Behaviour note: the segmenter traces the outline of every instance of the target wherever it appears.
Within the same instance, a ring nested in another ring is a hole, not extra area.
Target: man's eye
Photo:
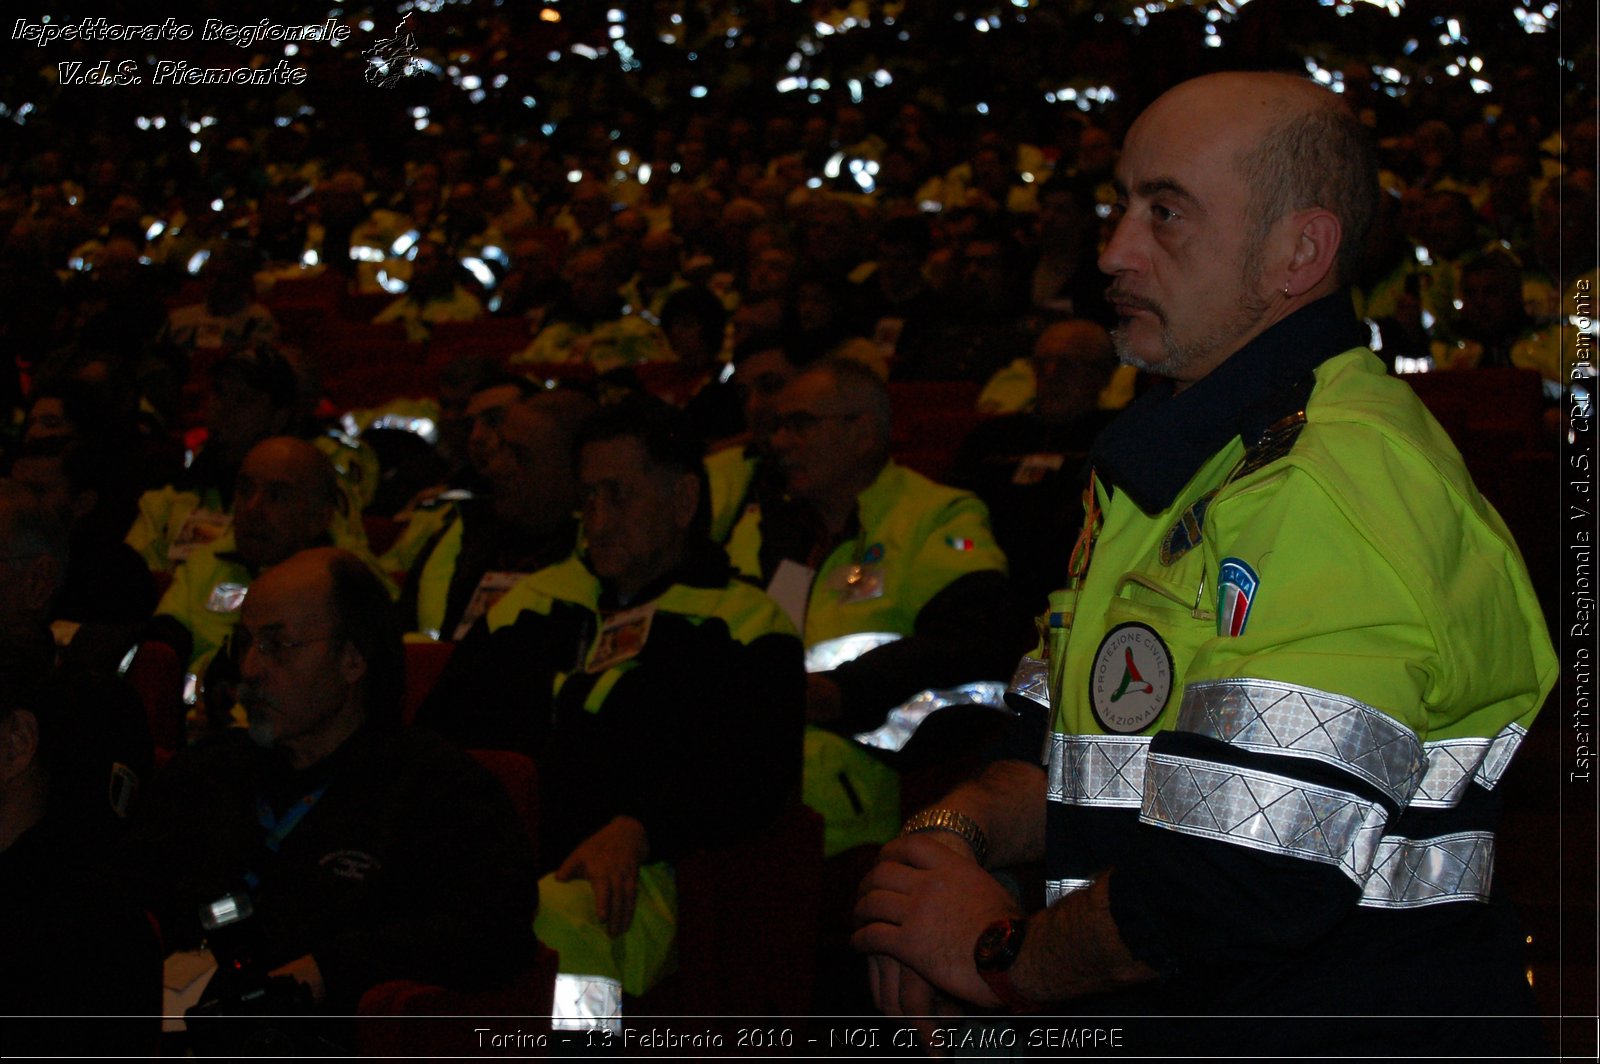
[[[1159,205],[1154,205],[1151,209],[1152,216],[1159,222],[1165,222],[1173,220],[1179,216],[1174,211],[1167,207]]]

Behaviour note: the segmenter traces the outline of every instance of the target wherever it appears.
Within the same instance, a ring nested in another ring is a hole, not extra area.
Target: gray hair
[[[1376,154],[1368,131],[1340,100],[1327,93],[1325,103],[1297,106],[1272,126],[1254,147],[1243,153],[1237,164],[1251,195],[1248,210],[1249,246],[1260,249],[1273,225],[1292,211],[1318,207],[1331,211],[1339,219],[1342,235],[1335,263],[1336,279],[1342,283],[1355,276],[1364,252],[1365,236],[1377,208],[1378,190]]]

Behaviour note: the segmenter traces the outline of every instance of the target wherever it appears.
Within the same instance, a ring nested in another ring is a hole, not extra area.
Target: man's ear
[[[344,640],[339,659],[339,666],[341,678],[348,684],[353,685],[363,679],[367,671],[367,663],[361,652],[348,637]]]
[[[691,473],[685,473],[678,476],[674,481],[671,499],[674,523],[679,529],[687,529],[692,525],[699,507],[701,486],[699,477]]]
[[[1313,208],[1304,211],[1294,212],[1290,217],[1293,241],[1288,268],[1288,277],[1285,282],[1287,296],[1300,296],[1315,289],[1332,274],[1343,236],[1341,222],[1332,212],[1323,208]]]
[[[310,547],[324,536],[331,538],[334,536],[334,523],[337,518],[347,516],[348,510],[342,490],[336,500],[319,506],[316,517],[313,523],[317,531],[311,542],[305,546]]]
[[[97,489],[89,488],[77,494],[72,501],[72,514],[74,521],[83,519],[95,509],[99,501],[99,495]]]
[[[23,570],[19,588],[15,593],[19,594],[30,611],[41,612],[47,609],[64,579],[64,567],[59,560],[48,554],[40,554],[30,560]]]
[[[39,740],[38,722],[34,712],[24,709],[17,709],[0,719],[0,783],[8,783],[25,773],[33,763],[38,752]]]

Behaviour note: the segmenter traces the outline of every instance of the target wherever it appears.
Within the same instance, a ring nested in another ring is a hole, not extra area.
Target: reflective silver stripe
[[[1069,894],[1085,890],[1093,884],[1093,879],[1081,879],[1065,878],[1045,881],[1045,899],[1047,907]]]
[[[1212,838],[1264,851],[1333,864],[1360,885],[1366,881],[1388,817],[1382,804],[1364,801],[1351,794],[1253,770],[1165,755],[1147,757],[1150,792],[1140,817],[1143,822],[1197,836]]]
[[[1421,840],[1390,836],[1379,843],[1371,874],[1364,887],[1360,905],[1368,907],[1397,909],[1460,901],[1488,902],[1492,878],[1495,842],[1492,832],[1465,832]]]
[[[924,690],[890,711],[884,724],[874,731],[855,734],[855,741],[887,751],[901,751],[920,726],[937,710],[956,705],[972,705],[989,707],[1014,715],[1004,700],[1005,686],[997,681],[984,681],[941,690]]]
[[[1418,786],[1424,763],[1421,742],[1415,733],[1382,711],[1345,696],[1276,681],[1253,679],[1197,682],[1186,686],[1176,728],[1213,738],[1243,749],[1311,759],[1351,772],[1382,790],[1396,805],[1405,806]]]
[[[1427,766],[1417,793],[1410,804],[1427,808],[1451,808],[1459,803],[1469,782],[1474,781],[1487,790],[1496,786],[1527,732],[1520,724],[1511,723],[1492,739],[1466,738],[1432,741],[1424,744]]]
[[[882,632],[866,632],[847,635],[819,642],[806,651],[805,666],[808,673],[829,671],[885,644],[899,640],[902,636],[898,633]]]
[[[554,1030],[579,1031],[598,1029],[618,1034],[622,1033],[622,989],[620,981],[607,977],[558,973],[555,978],[551,1025]]]
[[[1142,805],[1145,777],[1145,764],[1150,736],[1092,735],[1066,735],[1052,734],[1048,766],[1048,800],[1081,806],[1136,809]]]
[[[1048,709],[1050,705],[1049,686],[1049,666],[1047,662],[1030,655],[1022,658],[1018,663],[1007,692],[1027,699]]]

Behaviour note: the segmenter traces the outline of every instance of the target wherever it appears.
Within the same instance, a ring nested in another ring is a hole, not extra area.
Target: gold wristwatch
[[[931,831],[944,831],[952,833],[963,839],[970,846],[979,865],[985,865],[989,850],[989,840],[980,826],[970,817],[951,809],[933,808],[915,814],[903,823],[900,834],[904,836]]]

